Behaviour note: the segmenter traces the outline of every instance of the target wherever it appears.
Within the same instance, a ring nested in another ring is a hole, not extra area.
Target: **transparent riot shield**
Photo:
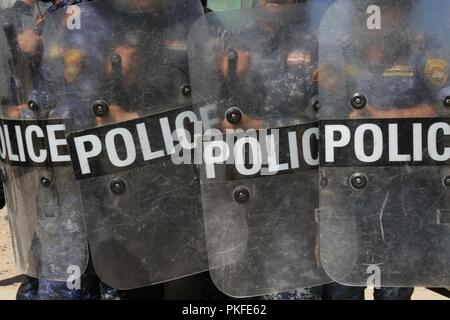
[[[446,14],[450,8],[448,1],[361,1],[339,0],[328,10],[321,21],[319,51],[320,146],[320,236],[322,264],[330,277],[344,285],[395,286],[448,286],[450,282],[449,171],[448,135],[450,131],[448,116],[450,101],[448,76],[450,52],[447,38],[450,27]]]
[[[193,152],[192,143],[187,140],[182,144],[185,138],[193,138],[197,120],[192,106],[187,59],[187,35],[190,25],[204,13],[200,2],[172,0],[119,1],[104,0],[79,4],[71,14],[59,11],[47,25],[43,35],[51,44],[47,49],[50,73],[54,78],[58,98],[73,106],[76,115],[67,140],[72,154],[75,178],[81,183],[83,205],[90,249],[95,270],[103,282],[117,289],[132,289],[172,280],[205,271],[208,267],[200,198],[200,188],[197,167],[188,158]]]
[[[69,116],[61,117],[59,111],[67,106],[56,103],[43,72],[43,49],[46,45],[35,27],[31,8],[29,13],[14,6],[2,11],[0,36],[1,48],[0,68],[2,74],[0,82],[2,87],[1,120],[0,137],[2,165],[2,177],[5,191],[15,262],[21,272],[32,277],[65,282],[71,277],[83,274],[88,260],[88,250],[82,212],[81,194],[79,184],[74,178],[65,136],[66,125],[72,120]]]
[[[190,35],[190,61],[192,85],[198,113],[204,128],[203,154],[204,162],[201,168],[201,185],[210,271],[213,281],[226,294],[236,297],[256,296],[323,284],[329,281],[319,262],[318,229],[315,214],[318,204],[318,133],[316,120],[317,102],[316,70],[317,56],[316,27],[309,5],[305,3],[207,14],[207,25],[200,21],[192,29]]]
[[[8,66],[8,62],[10,59],[10,53],[8,50],[7,39],[5,34],[3,30],[0,30],[0,71],[0,93],[1,105],[7,104],[7,100],[10,90],[9,91],[10,76],[10,71]],[[6,23],[2,15],[2,13],[0,10],[0,24],[3,25]]]

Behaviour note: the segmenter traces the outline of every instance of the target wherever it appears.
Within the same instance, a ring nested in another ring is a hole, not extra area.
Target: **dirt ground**
[[[16,292],[20,281],[20,275],[15,268],[13,260],[13,254],[11,248],[10,234],[6,210],[5,209],[0,211],[0,300],[11,300],[15,299]],[[423,288],[416,288],[413,298],[415,300],[449,300],[442,296]],[[369,288],[366,292],[366,299],[369,300],[373,299],[372,291]]]
[[[18,286],[18,281],[20,281],[19,275],[14,265],[13,258],[13,254],[11,249],[11,245],[9,227],[7,218],[6,209],[0,210],[0,300],[9,300],[14,299]]]

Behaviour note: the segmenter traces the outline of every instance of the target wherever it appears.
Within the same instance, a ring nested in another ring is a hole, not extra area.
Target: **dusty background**
[[[0,300],[11,300],[15,299],[16,292],[20,281],[20,275],[15,268],[13,261],[13,254],[11,250],[11,244],[6,209],[0,210]],[[444,297],[423,288],[417,288],[412,299],[419,300],[449,300]],[[366,292],[366,299],[371,300],[373,296],[371,290],[367,289]]]

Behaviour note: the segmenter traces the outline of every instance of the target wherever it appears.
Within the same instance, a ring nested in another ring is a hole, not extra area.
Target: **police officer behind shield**
[[[276,21],[261,21],[257,26],[256,34],[261,34],[261,38],[254,41],[264,41],[262,59],[266,58],[270,60],[284,59],[286,64],[284,81],[273,83],[274,89],[271,93],[259,82],[258,75],[252,75],[254,80],[251,84],[255,88],[241,88],[247,83],[238,81],[246,79],[249,75],[249,70],[258,66],[251,66],[255,63],[254,56],[257,52],[252,52],[245,48],[245,44],[242,44],[241,48],[237,48],[235,53],[236,57],[230,60],[230,52],[224,53],[219,66],[225,78],[233,78],[239,82],[235,86],[231,81],[226,91],[239,92],[254,91],[254,97],[240,97],[247,100],[244,104],[260,104],[267,98],[267,105],[271,105],[271,94],[275,95],[280,91],[285,90],[287,94],[293,95],[291,100],[296,102],[295,98],[301,99],[304,105],[310,106],[304,110],[296,110],[294,114],[286,114],[288,107],[280,108],[270,108],[266,110],[262,107],[258,114],[242,114],[242,119],[238,125],[231,124],[225,117],[223,121],[223,129],[260,129],[267,126],[282,125],[273,123],[263,123],[260,119],[270,114],[270,118],[277,118],[278,113],[283,114],[283,118],[288,118],[292,121],[298,117],[310,120],[314,119],[314,112],[311,104],[317,93],[315,81],[315,72],[317,65],[317,58],[314,53],[318,46],[312,35],[308,34],[308,30],[286,30],[278,26]],[[284,5],[306,2],[298,0],[254,0],[252,7],[265,10],[276,17],[277,11]],[[277,43],[289,43],[290,47],[279,47]],[[307,16],[299,19],[308,19]],[[284,39],[292,37],[288,40]]]
[[[193,2],[192,7],[184,7],[175,1],[149,0],[138,1],[114,1],[111,6],[106,2],[90,9],[102,11],[111,23],[104,22],[112,36],[111,42],[102,47],[102,58],[105,62],[105,70],[99,70],[107,76],[105,81],[94,93],[95,99],[103,99],[109,102],[107,114],[93,116],[90,110],[85,110],[82,117],[93,119],[97,127],[133,120],[148,114],[157,114],[164,111],[167,106],[176,106],[190,103],[189,94],[182,90],[189,82],[189,70],[187,64],[186,42],[183,35],[186,31],[183,24],[185,19],[192,19],[190,9],[197,15],[198,4]],[[147,270],[152,262],[156,265],[161,257],[149,255],[138,259],[126,250],[129,246],[144,247],[137,254],[148,254],[146,250],[158,246],[154,243],[146,243],[149,238],[148,232],[141,232],[144,237],[139,243],[135,233],[124,235],[121,239],[123,243],[110,239],[98,240],[97,235],[102,231],[93,231],[90,238],[94,264],[97,258],[97,271],[108,270],[108,277],[118,282],[119,286],[101,284],[105,292],[101,298],[110,299],[156,298],[161,299],[208,299],[225,298],[211,282],[208,272],[204,272],[177,280],[149,286],[153,276],[164,275],[166,270],[176,269],[176,264],[187,263],[175,260],[169,265],[162,265],[156,270]],[[149,167],[136,177],[133,172],[122,174],[121,178],[135,184],[141,183],[141,188],[136,193],[115,197],[114,201],[119,202],[117,208],[109,209],[108,215],[120,217],[122,210],[142,215],[142,219],[150,219],[150,212],[140,212],[131,205],[146,200],[145,210],[163,210],[159,207],[174,206],[174,200],[167,201],[161,205],[161,200],[170,193],[158,194],[158,184],[151,180],[157,173]],[[92,200],[92,196],[97,192],[99,184],[107,179],[99,179],[97,183],[84,183],[82,187],[86,202],[91,204],[87,215],[95,216],[102,207],[111,205],[108,201]],[[79,42],[77,50],[83,53],[85,65],[99,65],[88,59],[100,56],[97,50],[91,56],[92,47],[88,44]],[[122,259],[115,259],[115,251],[126,255],[127,267],[131,269],[128,274],[122,274]],[[104,250],[96,247],[103,244],[101,241],[115,246],[107,248],[114,252],[103,261]],[[79,79],[89,78],[89,70],[85,69],[78,74]],[[188,208],[198,205],[194,197],[188,197],[190,203],[185,203]],[[161,214],[168,217],[177,216],[177,212],[162,212]],[[151,228],[158,225],[157,221],[149,220],[147,226]],[[95,228],[97,224],[88,219],[88,228]],[[132,287],[140,289],[121,290],[112,287]],[[121,221],[134,228],[136,221]],[[89,38],[89,32],[81,32],[81,38]],[[175,218],[172,225],[166,227],[171,228],[178,227]],[[165,236],[177,238],[178,234],[165,234]],[[164,252],[160,255],[172,255],[176,252]],[[153,241],[165,243],[164,239],[158,238]],[[130,285],[130,279],[139,279]],[[152,196],[156,196],[153,202],[148,201]],[[195,180],[193,175],[190,183],[194,184]],[[90,126],[89,121],[81,126]],[[165,223],[159,222],[162,228]],[[115,228],[115,224],[107,227]],[[68,42],[66,37],[62,42]],[[154,230],[144,229],[150,232]]]
[[[222,297],[211,283],[208,272],[172,282],[165,285],[159,285],[137,290],[122,291],[111,288],[100,282],[90,267],[81,280],[82,290],[70,290],[65,282],[50,281],[27,276],[18,293],[18,299],[77,299],[98,298],[100,289],[102,299],[130,299],[137,298],[141,299],[156,298],[209,298]],[[118,37],[116,45],[111,55],[119,56],[121,61],[118,77],[115,73],[118,67],[110,64],[106,71],[113,80],[113,88],[118,90],[110,99],[116,104],[110,106],[108,117],[102,118],[96,118],[96,125],[102,125],[112,122],[119,122],[137,118],[136,110],[147,100],[145,89],[145,78],[139,78],[136,68],[140,68],[137,63],[144,47],[139,34],[132,35],[133,27],[129,26],[131,31]],[[53,50],[56,57],[60,55],[64,57],[65,70],[64,75],[65,86],[69,89],[77,84],[77,77],[83,70],[83,53],[79,50],[75,50],[76,46],[83,47],[82,40],[76,37],[72,38],[68,35],[67,40],[74,48],[68,48]],[[42,41],[41,36],[32,30],[19,37],[28,37],[25,48],[27,53],[39,52],[38,48]],[[161,10],[170,2],[152,1],[140,1],[136,3],[142,11]],[[69,104],[63,107],[82,108],[81,100],[77,100],[76,94],[69,93],[67,100]],[[52,13],[68,4],[78,3],[81,1],[58,1],[48,9],[47,13]],[[166,38],[168,45],[166,49],[175,51],[175,57],[179,43],[172,43]],[[12,107],[16,116],[20,115],[27,107]],[[16,5],[16,9],[28,4],[27,9],[32,12],[31,4],[21,2]],[[18,14],[19,10],[11,11],[9,17]],[[29,46],[33,39],[37,41],[35,46]],[[160,90],[171,90],[161,85]],[[16,15],[10,20],[16,23]],[[136,96],[140,96],[140,100],[132,99]],[[77,117],[75,122],[83,120]],[[163,41],[163,37],[156,40]],[[167,75],[167,82],[171,75]],[[76,110],[70,112],[82,112]],[[14,116],[11,112],[8,116]]]
[[[237,124],[230,123],[227,117],[223,118],[222,125],[223,130],[234,129],[260,129],[286,126],[315,120],[317,96],[317,40],[310,34],[311,30],[293,29],[278,26],[277,20],[268,20],[260,21],[250,27],[256,29],[241,31],[259,36],[251,41],[263,43],[261,52],[253,52],[243,42],[240,47],[235,48],[230,59],[230,52],[225,52],[218,62],[218,66],[224,79],[223,96],[232,96],[245,111],[245,106],[259,106],[259,109],[253,109],[251,113],[242,112],[242,120]],[[276,300],[320,300],[322,293],[322,286],[310,288],[304,288],[262,296],[261,299]],[[276,16],[279,10],[285,5],[290,5],[307,1],[291,0],[254,0],[252,7],[264,10],[270,15]],[[257,65],[256,54],[263,61],[282,61],[281,63],[267,64]],[[307,19],[312,19],[307,15],[300,18],[301,25],[309,26]],[[273,75],[273,82],[264,84],[264,79],[270,79]],[[284,99],[282,104],[280,106],[278,99]],[[253,70],[262,70],[257,73]]]
[[[421,70],[420,59],[421,54],[414,45],[420,46],[421,39],[417,34],[415,39],[410,29],[403,32],[392,32],[397,20],[402,17],[401,9],[410,12],[412,3],[407,0],[400,4],[394,0],[393,3],[381,6],[383,21],[382,33],[378,33],[376,42],[373,38],[368,37],[364,46],[366,59],[364,69],[355,81],[358,87],[368,87],[371,82],[381,82],[382,86],[377,90],[383,90],[387,95],[381,100],[382,95],[380,91],[366,90],[375,97],[369,100],[376,102],[366,107],[363,111],[354,111],[350,117],[357,118],[363,116],[377,118],[433,117],[437,115],[430,104],[419,99],[427,94],[428,86],[423,82],[425,69]],[[412,88],[400,86],[404,82],[405,74],[414,78],[416,87]],[[389,95],[390,92],[395,92],[401,99]],[[417,91],[407,91],[413,89]]]
[[[329,92],[330,96],[335,95],[335,98],[327,97],[330,102],[333,98],[336,102],[332,105],[339,106],[347,105],[345,101],[339,98],[341,93],[346,90],[350,93],[363,92],[369,104],[361,110],[354,110],[349,117],[353,119],[366,118],[419,118],[436,117],[436,111],[431,103],[430,87],[426,80],[425,68],[420,58],[423,54],[421,37],[405,27],[412,9],[412,1],[373,1],[369,4],[378,5],[381,9],[383,28],[377,31],[376,39],[372,36],[359,36],[363,44],[357,43],[354,48],[349,42],[347,50],[352,51],[362,47],[361,61],[347,61],[346,70],[334,70],[323,66],[320,83],[324,92]],[[325,286],[324,299],[364,299],[364,288],[348,287],[336,283]],[[395,288],[383,287],[374,289],[374,300],[410,300],[414,290],[413,288]],[[363,28],[360,32],[369,32]],[[347,78],[347,82],[338,80]]]
[[[13,58],[10,64],[13,80],[11,90],[12,90],[10,102],[4,113],[8,118],[18,118],[27,117],[29,105],[27,101],[33,100],[47,107],[49,102],[42,73],[42,52],[43,46],[41,34],[43,25],[48,14],[69,5],[82,2],[83,1],[55,1],[41,0],[46,3],[53,2],[46,11],[41,13],[35,18],[34,14],[35,4],[40,11],[39,4],[33,0],[19,0],[2,12],[7,24],[4,26]],[[21,300],[48,299],[88,299],[98,297],[98,282],[90,267],[86,271],[81,278],[82,283],[81,288],[69,288],[65,281],[54,281],[41,276],[39,280],[34,274],[40,274],[39,267],[39,262],[37,262],[36,270],[32,272],[33,276],[25,275],[22,283],[18,290],[17,299]],[[45,266],[47,257],[38,257],[40,253],[34,253],[36,261],[41,261]],[[32,241],[33,245],[38,245],[38,235]],[[20,213],[22,214],[37,215],[41,212]],[[12,211],[16,204],[19,208],[21,204],[10,203]],[[26,240],[16,235],[16,241]],[[37,208],[39,212],[48,208]],[[19,186],[21,188],[27,188],[26,184]],[[53,241],[51,238],[43,241]],[[53,214],[46,211],[46,215]],[[23,72],[27,69],[29,73]],[[20,175],[19,171],[15,171]]]

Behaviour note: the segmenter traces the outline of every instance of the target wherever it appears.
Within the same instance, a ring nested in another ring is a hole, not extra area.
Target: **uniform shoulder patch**
[[[408,65],[395,65],[390,68],[386,69],[383,74],[384,77],[413,77],[414,75],[414,69],[412,66]]]
[[[293,51],[289,52],[287,59],[287,64],[290,65],[310,65],[311,63],[311,54],[305,51],[295,50],[297,51]]]
[[[85,53],[80,50],[76,49],[69,49],[63,54],[64,68],[64,78],[67,83],[71,83],[75,81],[81,73],[82,69],[82,65],[85,55]]]
[[[55,59],[59,58],[63,55],[64,51],[65,50],[61,47],[56,45],[54,45],[50,47],[48,51],[49,52],[49,56],[51,59]]]
[[[429,58],[426,63],[425,69],[425,73],[426,77],[430,80],[431,83],[437,86],[441,86],[447,83],[448,79],[448,61],[441,59],[433,58]]]

